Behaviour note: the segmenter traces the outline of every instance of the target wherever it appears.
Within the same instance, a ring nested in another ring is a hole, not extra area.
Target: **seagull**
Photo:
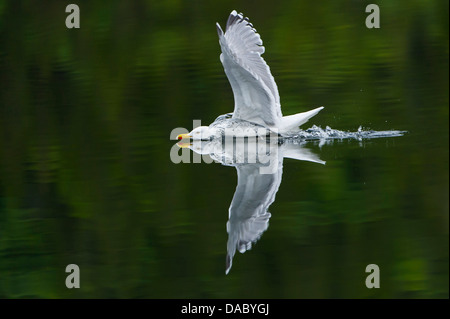
[[[302,161],[308,161],[324,165],[325,161],[321,160],[318,156],[305,147],[306,141],[299,143],[290,143],[286,141],[280,144],[276,139],[262,142],[258,139],[236,139],[231,143],[223,143],[219,140],[194,140],[188,143],[180,141],[176,144],[182,148],[189,148],[198,154],[208,155],[214,160],[226,166],[233,166],[237,169],[238,184],[229,208],[229,218],[226,224],[228,236],[225,274],[228,274],[231,269],[234,255],[237,251],[243,253],[251,249],[253,244],[257,242],[268,227],[271,214],[268,210],[270,206],[274,201],[282,180],[284,157]]]
[[[199,126],[187,134],[181,134],[177,136],[178,141],[186,138],[197,140],[208,140],[226,135],[235,135],[237,130],[248,136],[256,136],[264,134],[262,128],[281,135],[297,131],[301,125],[305,123],[324,108],[319,107],[309,111],[287,116],[282,115],[278,89],[269,67],[261,55],[265,52],[262,39],[247,17],[233,10],[228,18],[224,33],[220,25],[216,23],[221,51],[220,60],[223,65],[225,73],[231,85],[234,96],[234,112],[219,116],[210,126]]]

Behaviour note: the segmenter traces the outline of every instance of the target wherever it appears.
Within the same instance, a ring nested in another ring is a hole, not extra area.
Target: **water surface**
[[[232,3],[136,1],[107,4],[97,1],[80,1],[81,29],[65,29],[65,3],[47,4],[45,10],[32,1],[0,1],[0,296],[4,298],[90,298],[101,297],[140,298],[443,298],[448,296],[448,184],[448,1],[378,1],[381,11],[381,29],[369,30],[364,26],[366,1],[299,1]],[[169,154],[176,141],[168,139],[174,127],[192,128],[194,118],[208,126],[218,115],[233,111],[233,96],[219,60],[219,47],[215,26],[217,20],[223,25],[232,9],[244,12],[261,34],[266,48],[265,56],[279,88],[283,113],[287,115],[322,106],[326,107],[304,127],[315,125],[345,131],[357,131],[359,126],[377,131],[396,130],[409,132],[402,137],[327,142],[309,141],[307,147],[327,165],[289,159],[283,161],[283,178],[270,211],[269,227],[250,251],[235,255],[231,272],[225,276],[228,210],[237,184],[236,169],[216,163],[171,163]],[[81,267],[81,289],[65,288],[65,266],[74,263]],[[381,268],[381,289],[365,288],[365,266],[374,263]]]

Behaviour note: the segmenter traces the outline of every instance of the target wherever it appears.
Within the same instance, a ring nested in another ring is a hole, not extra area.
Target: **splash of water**
[[[312,127],[284,137],[293,140],[299,139],[306,140],[312,140],[349,139],[355,139],[360,141],[364,139],[382,138],[389,137],[397,137],[402,136],[408,132],[406,131],[393,130],[385,131],[381,131],[367,130],[360,126],[356,132],[346,131],[342,131],[333,129],[328,126],[324,129],[319,126],[313,125]]]

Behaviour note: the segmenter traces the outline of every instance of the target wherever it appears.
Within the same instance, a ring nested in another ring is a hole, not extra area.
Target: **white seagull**
[[[253,27],[248,18],[233,10],[228,18],[225,33],[217,22],[216,24],[222,53],[220,58],[233,91],[235,104],[233,113],[221,116],[209,126],[199,126],[187,134],[179,134],[177,139],[189,138],[200,140],[208,140],[244,128],[246,131],[245,136],[258,135],[261,127],[280,134],[298,131],[299,127],[324,108],[319,107],[310,111],[287,116],[282,116],[278,89],[269,67],[261,55],[265,52],[261,37]]]

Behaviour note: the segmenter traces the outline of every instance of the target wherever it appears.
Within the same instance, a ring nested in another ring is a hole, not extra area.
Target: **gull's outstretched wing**
[[[268,222],[271,216],[268,210],[269,206],[273,203],[281,182],[282,176],[282,165],[281,162],[274,174],[261,174],[260,169],[261,166],[256,164],[244,164],[236,167],[238,178],[238,184],[231,204],[229,210],[229,220],[227,223],[227,229],[228,235],[226,265],[226,273],[230,272],[233,257],[237,249],[242,253],[251,248],[252,243],[256,242],[268,227]]]
[[[225,32],[221,28],[217,22],[217,27],[222,54],[219,56],[234,93],[235,105],[233,117],[253,122],[270,127],[278,127],[282,115],[280,105],[280,100],[277,86],[267,64],[261,56],[265,50],[260,36],[253,27],[249,20],[234,10],[230,15],[227,22]]]

